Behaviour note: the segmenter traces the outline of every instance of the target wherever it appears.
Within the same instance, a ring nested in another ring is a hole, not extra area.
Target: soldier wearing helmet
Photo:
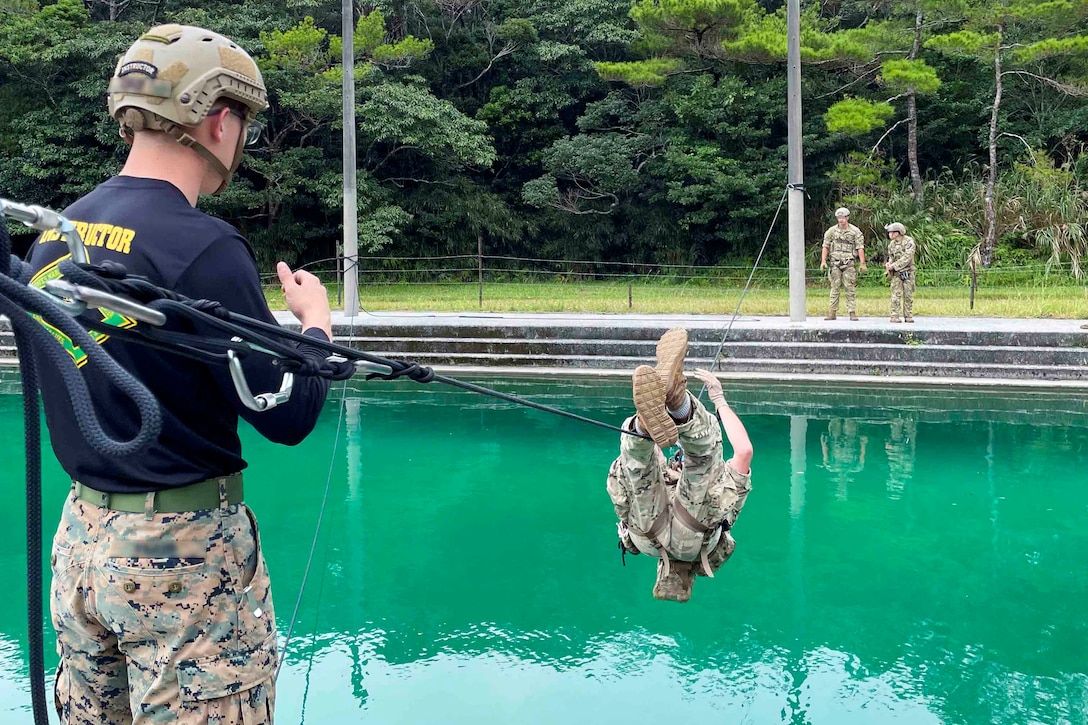
[[[914,323],[912,311],[915,285],[915,259],[916,245],[912,237],[906,235],[906,227],[898,221],[885,226],[889,239],[885,274],[889,278],[891,290],[891,303],[890,322],[895,323],[903,322]]]
[[[726,402],[721,382],[708,370],[696,368],[694,376],[703,383],[717,413],[712,415],[695,395],[689,394],[684,369],[688,346],[688,332],[681,327],[666,331],[657,345],[657,367],[639,366],[633,373],[632,390],[636,413],[623,423],[626,431],[649,436],[650,440],[630,435],[620,435],[620,453],[609,469],[606,487],[619,520],[617,528],[622,561],[628,553],[644,553],[657,560],[657,576],[652,592],[656,599],[685,602],[690,599],[696,576],[711,577],[731,556],[737,544],[731,532],[751,490],[752,443],[743,423]],[[671,464],[666,462],[662,449],[679,444],[681,450]],[[722,430],[733,452],[726,460]]]
[[[310,434],[328,392],[328,382],[313,377],[296,380],[290,401],[268,412],[255,413],[242,406],[225,369],[99,335],[98,342],[158,398],[163,418],[161,437],[142,453],[124,458],[104,458],[86,443],[75,422],[62,379],[52,365],[41,370],[45,414],[56,456],[73,482],[53,544],[51,608],[60,658],[55,695],[61,723],[219,722],[269,723],[272,719],[278,642],[270,584],[252,513],[243,502],[243,460],[237,422],[242,416],[271,441],[294,445]],[[196,209],[199,196],[221,192],[239,165],[245,144],[260,133],[255,115],[267,107],[266,89],[254,59],[227,37],[196,27],[163,24],[142,35],[120,59],[109,85],[108,107],[130,149],[122,171],[64,210],[84,238],[91,263],[114,262],[188,298],[216,300],[237,313],[276,323],[265,301],[252,250],[236,228]],[[288,304],[308,337],[326,342],[332,335],[326,290],[315,276],[280,263],[277,270]],[[113,437],[124,438],[138,427],[137,414],[96,368],[82,367],[95,409],[111,412],[103,424]],[[38,286],[51,279],[67,245],[45,233],[34,246],[30,260]],[[260,355],[244,361],[245,377],[256,389],[277,390],[282,374]],[[320,348],[302,344],[301,353],[319,363],[326,355]],[[81,365],[78,348],[73,348],[73,363]],[[121,317],[117,325],[138,324]]]
[[[849,222],[850,213],[848,208],[841,207],[836,210],[837,223],[824,232],[821,257],[821,270],[828,268],[829,260],[831,265],[829,270],[830,290],[829,311],[825,319],[830,320],[836,319],[840,296],[840,286],[845,287],[847,308],[851,320],[857,321],[856,306],[856,292],[857,270],[855,266],[855,257],[860,263],[860,270],[863,274],[867,269],[864,248],[864,238],[860,229]]]

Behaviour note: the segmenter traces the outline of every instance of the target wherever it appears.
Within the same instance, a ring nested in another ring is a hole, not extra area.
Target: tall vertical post
[[[802,144],[800,66],[800,0],[787,0],[788,62],[787,66],[788,86],[788,200],[789,296],[790,322],[802,322],[806,320],[805,278],[803,165]]]
[[[345,261],[344,276],[344,313],[349,316],[357,316],[359,309],[357,203],[356,168],[356,142],[354,64],[354,11],[353,0],[342,0],[342,58],[343,80],[342,84],[343,158],[343,244]]]
[[[803,512],[806,496],[807,442],[807,417],[799,415],[790,415],[791,464],[790,515],[793,520],[798,519]]]
[[[478,303],[480,308],[482,308],[483,300],[483,235],[481,232],[478,236]]]

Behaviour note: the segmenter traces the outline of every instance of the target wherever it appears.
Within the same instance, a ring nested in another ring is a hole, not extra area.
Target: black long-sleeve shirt
[[[271,441],[294,446],[312,431],[328,391],[328,380],[311,377],[296,377],[290,401],[270,411],[257,413],[242,406],[224,366],[213,366],[92,332],[105,351],[146,386],[157,399],[163,414],[162,430],[157,440],[141,453],[123,458],[105,457],[88,444],[79,429],[60,374],[43,360],[40,375],[45,415],[55,453],[63,468],[74,479],[105,492],[147,492],[182,486],[245,469],[237,428],[240,415]],[[92,264],[115,260],[132,273],[193,299],[214,299],[234,312],[275,324],[264,298],[252,250],[233,226],[193,208],[178,189],[166,181],[119,176],[107,181],[63,211],[82,234]],[[67,346],[75,364],[81,368],[103,429],[114,439],[130,440],[140,426],[137,407],[112,386],[78,348]],[[56,263],[67,254],[67,247],[53,232],[46,232],[35,243],[28,257],[38,286],[57,276]],[[254,393],[278,391],[282,377],[265,355],[250,354],[244,361],[246,376]],[[91,309],[86,313],[118,326],[144,324]],[[300,349],[306,357],[323,360],[327,353],[302,343]],[[324,332],[312,327],[303,333],[316,339],[328,340]]]

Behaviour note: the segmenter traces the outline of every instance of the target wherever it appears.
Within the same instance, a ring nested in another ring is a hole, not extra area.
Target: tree
[[[1088,57],[1088,35],[1081,34],[1084,12],[1088,7],[1083,0],[998,0],[994,2],[977,1],[965,8],[965,21],[961,29],[926,40],[925,46],[946,54],[969,57],[992,65],[994,86],[987,137],[988,163],[984,202],[986,228],[980,251],[983,265],[991,266],[998,233],[995,192],[998,175],[998,140],[1003,137],[1016,135],[1000,132],[1001,110],[1006,78],[1038,83],[1067,95],[1088,98],[1088,86],[1078,77],[1083,70],[1069,63]]]
[[[910,0],[879,6],[886,19],[866,22],[867,38],[871,44],[874,61],[847,86],[851,86],[879,71],[875,78],[876,90],[887,89],[896,94],[881,101],[853,98],[847,98],[831,106],[825,116],[829,131],[838,131],[853,135],[862,135],[883,127],[896,115],[892,102],[902,99],[906,101],[906,115],[886,130],[869,153],[876,153],[883,141],[899,126],[906,123],[908,132],[907,158],[912,190],[916,204],[922,206],[924,193],[918,154],[918,122],[917,99],[919,95],[933,93],[940,87],[940,80],[935,69],[919,58],[925,29],[943,20],[925,21],[926,12],[942,13],[943,3],[932,6],[922,0]],[[905,58],[887,57],[904,54]]]

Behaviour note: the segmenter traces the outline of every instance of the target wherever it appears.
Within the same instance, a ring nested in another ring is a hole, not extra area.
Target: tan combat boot
[[[859,319],[856,313],[854,312],[850,312],[849,316],[851,321],[858,321]]]
[[[824,320],[835,320],[836,318],[836,312],[834,311],[829,311],[829,313],[825,316]]]
[[[683,371],[685,359],[688,348],[688,332],[683,328],[674,328],[662,335],[656,348],[657,365],[655,369],[665,386],[666,406],[671,409],[676,410],[683,406],[687,392],[687,380]]]
[[[897,323],[901,322],[900,318],[894,316],[889,318],[891,323]]]
[[[914,318],[912,317],[905,317],[903,321],[905,323],[914,323]]]
[[[633,374],[633,398],[637,413],[639,426],[649,435],[659,447],[664,448],[677,444],[678,434],[675,422],[668,413],[666,407],[666,386],[655,369],[646,365],[637,367]]]

